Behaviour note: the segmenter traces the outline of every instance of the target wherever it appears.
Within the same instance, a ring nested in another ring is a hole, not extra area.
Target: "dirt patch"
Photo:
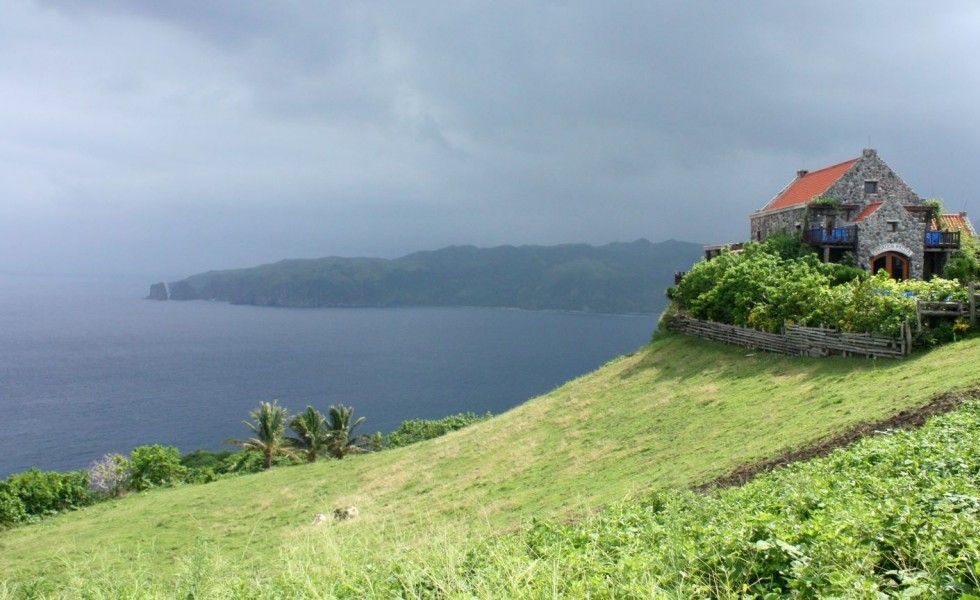
[[[808,460],[825,455],[836,449],[849,445],[860,439],[892,430],[910,429],[922,426],[929,417],[949,412],[955,409],[969,399],[980,399],[980,388],[973,388],[964,391],[948,392],[937,396],[927,404],[918,408],[904,410],[887,419],[870,423],[860,424],[842,433],[801,449],[786,453],[774,458],[740,466],[728,474],[702,485],[693,487],[693,491],[704,492],[715,489],[741,486],[761,474],[795,462]]]

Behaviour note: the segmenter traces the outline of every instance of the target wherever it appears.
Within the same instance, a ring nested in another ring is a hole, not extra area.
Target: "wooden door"
[[[896,252],[885,252],[871,259],[871,273],[875,274],[882,270],[886,271],[891,278],[898,280],[908,279],[909,275],[909,260],[907,256]]]

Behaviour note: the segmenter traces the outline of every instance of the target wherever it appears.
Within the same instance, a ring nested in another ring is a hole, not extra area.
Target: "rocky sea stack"
[[[164,301],[169,300],[169,296],[166,284],[162,282],[151,284],[149,294],[145,299],[152,300]]]

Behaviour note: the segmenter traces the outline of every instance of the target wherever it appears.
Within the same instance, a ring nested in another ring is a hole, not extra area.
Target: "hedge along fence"
[[[751,348],[790,355],[825,357],[834,354],[865,356],[869,358],[902,358],[911,352],[911,329],[907,323],[902,326],[900,336],[894,338],[872,334],[843,332],[835,329],[794,325],[785,325],[783,333],[772,333],[709,321],[686,318],[673,318],[666,324],[667,328],[679,333]]]

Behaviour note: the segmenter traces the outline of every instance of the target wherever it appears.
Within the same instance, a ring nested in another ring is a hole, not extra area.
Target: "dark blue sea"
[[[390,432],[410,418],[436,418],[467,411],[500,413],[647,343],[655,326],[656,316],[620,316],[475,308],[292,309],[239,306],[204,301],[162,302],[145,300],[147,280],[0,276],[0,478],[33,467],[60,471],[83,468],[107,452],[127,453],[135,446],[157,443],[177,446],[183,453],[200,448],[220,450],[224,439],[249,436],[242,422],[260,401],[275,400],[297,413],[309,404],[323,411],[331,404],[346,404],[365,417],[364,432]]]

